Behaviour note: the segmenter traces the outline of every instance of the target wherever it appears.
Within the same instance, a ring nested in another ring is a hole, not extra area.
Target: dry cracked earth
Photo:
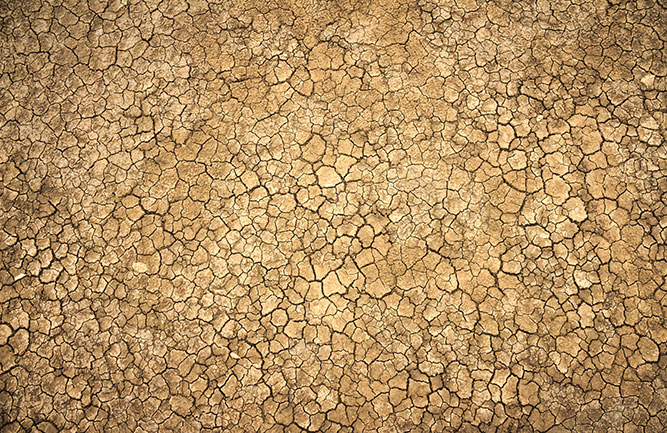
[[[110,1],[1,1],[0,13],[0,432],[665,432],[667,427],[667,5],[661,1],[360,0]]]

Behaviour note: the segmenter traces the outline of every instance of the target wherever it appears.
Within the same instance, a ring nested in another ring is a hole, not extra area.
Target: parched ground
[[[665,432],[667,428],[667,4],[663,1],[551,1],[347,0],[111,1],[0,1],[0,432],[23,432]]]

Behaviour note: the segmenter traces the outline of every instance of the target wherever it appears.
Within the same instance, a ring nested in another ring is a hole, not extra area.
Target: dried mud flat
[[[0,13],[0,432],[664,432],[667,428],[667,45],[667,5],[662,1],[321,1],[64,1],[1,1]]]

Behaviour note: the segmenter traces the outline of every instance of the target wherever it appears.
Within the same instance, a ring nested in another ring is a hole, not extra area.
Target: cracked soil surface
[[[0,17],[0,432],[665,432],[667,427],[667,5],[662,1],[294,0],[164,1],[1,0]]]

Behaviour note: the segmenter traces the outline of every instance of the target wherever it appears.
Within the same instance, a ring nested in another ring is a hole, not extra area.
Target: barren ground
[[[112,1],[1,1],[0,17],[0,431],[85,432],[664,432],[667,428],[667,5],[662,1],[552,1],[346,0]]]

